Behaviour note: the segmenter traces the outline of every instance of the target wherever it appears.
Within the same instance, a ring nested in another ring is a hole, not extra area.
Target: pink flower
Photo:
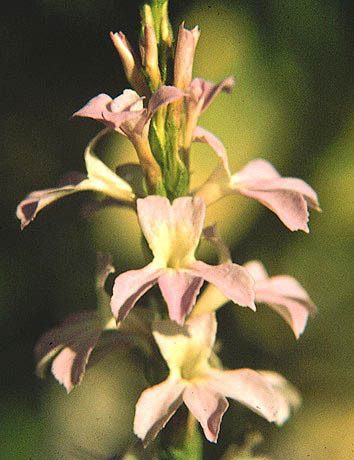
[[[103,193],[118,201],[127,204],[135,202],[135,195],[131,187],[127,182],[117,175],[109,168],[94,154],[93,150],[98,140],[107,132],[107,128],[98,134],[88,145],[85,151],[85,160],[87,172],[87,177],[82,174],[77,174],[68,176],[61,187],[53,188],[32,192],[23,200],[19,203],[16,213],[17,217],[21,220],[21,229],[25,228],[37,215],[43,208],[59,199],[77,192],[84,191],[93,191]]]
[[[64,321],[61,325],[50,330],[42,336],[36,345],[35,352],[37,363],[36,374],[43,378],[48,365],[52,360],[51,371],[58,381],[64,385],[68,393],[77,385],[81,383],[90,356],[104,330],[112,329],[116,331],[116,324],[109,307],[109,296],[104,289],[104,284],[109,274],[114,272],[110,257],[104,256],[99,256],[96,283],[98,302],[98,310],[94,311],[82,311],[75,314]]]
[[[172,321],[153,322],[153,335],[169,368],[169,377],[161,383],[145,390],[141,395],[137,403],[134,424],[134,432],[143,442],[145,446],[156,437],[159,431],[163,428],[179,407],[184,402],[188,408],[201,425],[207,439],[212,442],[216,442],[218,437],[222,417],[228,407],[227,398],[232,398],[271,422],[284,422],[293,404],[293,394],[283,389],[285,380],[275,373],[258,372],[250,369],[222,370],[212,367],[209,362],[215,340],[217,326],[215,316],[211,314],[187,320],[183,328]]]
[[[212,266],[196,260],[194,254],[199,241],[205,216],[206,205],[202,198],[181,197],[173,201],[172,206],[166,197],[150,196],[146,198],[137,200],[137,209],[140,225],[154,256],[153,261],[143,269],[128,271],[118,276],[115,281],[111,304],[113,313],[117,321],[122,321],[127,315],[138,299],[157,282],[167,304],[170,318],[182,325],[194,304],[204,279],[216,285],[227,297],[237,304],[254,309],[253,281],[247,271],[241,266],[228,262]]]
[[[192,72],[195,50],[201,33],[197,25],[193,30],[184,29],[184,21],[179,28],[178,36],[175,54],[174,69],[174,82],[175,86],[183,90],[190,84],[192,77]]]
[[[211,133],[197,126],[193,136],[194,140],[209,144],[220,158],[219,164],[204,184],[195,192],[195,196],[202,196],[208,205],[229,194],[240,194],[258,201],[273,211],[290,230],[302,230],[308,233],[308,206],[320,212],[317,194],[307,183],[300,179],[296,178],[281,177],[274,167],[267,161],[262,159],[257,159],[250,162],[236,174],[231,175],[229,168],[225,149],[220,140]]]
[[[150,120],[153,114],[163,106],[181,98],[184,96],[184,92],[173,86],[162,86],[150,97],[147,109],[143,107],[143,98],[138,95],[135,91],[129,89],[124,90],[122,94],[113,99],[106,94],[100,94],[92,99],[82,108],[73,114],[73,116],[87,117],[92,118],[105,124],[127,137],[134,143],[140,138],[143,137],[147,139]]]

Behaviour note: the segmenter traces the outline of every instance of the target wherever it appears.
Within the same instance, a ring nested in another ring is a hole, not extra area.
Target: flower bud
[[[183,90],[190,84],[192,77],[192,72],[195,50],[200,34],[198,26],[191,30],[185,29],[184,27],[184,23],[182,23],[179,29],[175,58],[174,71],[174,82],[175,86]]]
[[[124,69],[126,76],[128,81],[137,92],[141,95],[148,95],[148,89],[144,78],[141,71],[141,67],[137,56],[134,50],[130,44],[126,37],[122,32],[116,33],[111,32],[110,35],[112,41],[120,56]]]
[[[161,80],[160,72],[158,62],[158,51],[155,31],[153,26],[146,24],[144,28],[144,37],[141,43],[141,51],[143,63],[145,70],[147,76],[150,81],[150,85],[154,91],[156,90],[160,84]]]

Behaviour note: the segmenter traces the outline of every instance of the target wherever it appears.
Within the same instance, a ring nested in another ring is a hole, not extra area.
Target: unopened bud
[[[146,75],[150,81],[152,89],[154,90],[158,88],[160,84],[161,80],[160,72],[158,62],[158,50],[155,32],[153,26],[146,24],[144,28],[144,36],[142,44],[141,42],[143,64],[145,68]]]
[[[195,50],[200,34],[201,33],[197,25],[193,30],[184,29],[184,23],[182,23],[179,29],[176,50],[174,68],[174,82],[175,86],[183,90],[190,84],[192,77],[192,73]]]
[[[173,34],[171,26],[169,21],[168,14],[168,2],[167,2],[165,3],[164,3],[162,8],[161,27],[161,40],[170,48],[172,47],[173,41]]]
[[[126,76],[128,81],[137,92],[141,95],[148,95],[148,89],[144,78],[141,71],[141,67],[137,56],[129,42],[126,37],[122,32],[116,33],[111,32],[110,35],[112,41],[120,56],[124,69]]]

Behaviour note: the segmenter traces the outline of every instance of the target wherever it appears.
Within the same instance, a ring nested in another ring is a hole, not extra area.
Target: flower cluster
[[[269,277],[261,262],[251,261],[242,266],[232,262],[230,254],[214,227],[204,227],[205,214],[212,203],[230,194],[239,194],[256,200],[274,212],[289,229],[308,231],[308,207],[319,210],[317,196],[313,189],[301,179],[282,177],[270,163],[263,159],[254,159],[233,175],[230,171],[227,154],[222,142],[213,134],[198,125],[198,119],[221,91],[231,92],[234,82],[232,76],[217,84],[192,77],[194,54],[200,33],[198,27],[188,31],[181,23],[175,47],[167,13],[167,0],[143,6],[139,57],[123,33],[111,33],[111,39],[121,58],[127,79],[132,88],[113,98],[100,93],[75,113],[74,117],[90,117],[106,126],[88,145],[85,151],[86,174],[71,174],[64,179],[59,187],[32,192],[18,205],[17,215],[24,229],[45,206],[65,196],[81,191],[92,190],[107,198],[100,203],[128,206],[135,212],[142,232],[152,252],[152,260],[143,268],[122,273],[115,278],[112,297],[105,290],[105,280],[114,270],[109,257],[99,256],[96,287],[98,300],[98,311],[81,312],[46,334],[39,340],[36,349],[38,375],[43,376],[48,365],[52,360],[52,374],[70,391],[80,383],[93,348],[100,344],[107,330],[113,331],[114,344],[130,346],[138,336],[150,344],[148,353],[154,353],[153,339],[170,370],[167,379],[143,392],[137,403],[133,430],[145,445],[153,440],[183,402],[200,424],[207,439],[216,443],[222,417],[228,406],[227,398],[235,399],[270,422],[281,425],[301,400],[297,392],[282,376],[274,372],[247,369],[225,370],[213,351],[217,327],[216,310],[229,301],[256,311],[256,303],[266,303],[288,323],[297,339],[304,330],[308,317],[315,313],[315,307],[305,290],[294,278],[286,275]],[[114,131],[128,138],[134,146],[139,163],[119,166],[119,175],[104,164],[94,152],[101,137]],[[194,190],[190,189],[190,155],[193,142],[206,143],[218,157],[218,165],[207,180]],[[139,319],[139,311],[131,313],[132,307],[157,283],[167,308],[155,311],[150,322]],[[196,258],[196,252],[202,237],[214,243],[219,255],[219,264],[210,265]],[[105,341],[106,349],[113,346],[113,342]],[[198,298],[204,282],[209,283]]]

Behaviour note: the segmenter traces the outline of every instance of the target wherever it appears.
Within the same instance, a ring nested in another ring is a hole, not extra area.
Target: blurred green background
[[[197,50],[194,75],[217,81],[234,74],[236,83],[233,95],[220,95],[199,123],[222,139],[229,153],[233,172],[250,160],[260,157],[270,160],[283,175],[303,178],[318,191],[323,214],[311,214],[309,235],[289,232],[270,211],[244,198],[233,197],[214,205],[208,212],[208,222],[222,222],[221,234],[232,248],[235,263],[256,258],[262,260],[271,275],[286,273],[296,277],[308,291],[320,310],[297,343],[287,325],[267,308],[260,305],[257,314],[228,304],[219,313],[220,356],[228,367],[270,368],[283,374],[301,390],[304,406],[282,429],[269,425],[235,403],[225,415],[218,446],[206,445],[205,458],[217,458],[228,445],[239,442],[247,431],[260,430],[264,437],[263,452],[277,460],[344,460],[354,458],[353,265],[354,181],[353,146],[354,135],[353,38],[351,1],[246,1],[170,1],[171,19],[175,27],[185,18],[187,28],[199,24],[202,34]],[[55,186],[66,171],[83,170],[83,149],[101,126],[90,120],[69,120],[70,115],[96,94],[103,92],[117,96],[127,85],[120,62],[107,33],[122,30],[134,44],[137,36],[139,2],[116,0],[16,0],[7,5],[1,17],[1,150],[2,154],[1,297],[1,401],[0,458],[18,460],[107,459],[132,439],[134,403],[146,383],[129,352],[115,353],[88,371],[82,385],[69,395],[52,378],[41,382],[34,374],[33,346],[41,334],[74,311],[95,307],[94,280],[96,249],[111,252],[118,272],[143,265],[136,219],[130,211],[101,211],[86,220],[79,213],[83,197],[73,196],[46,209],[22,234],[15,216],[16,204],[31,190]],[[206,146],[197,146],[192,157],[196,184],[210,172],[216,160]],[[134,155],[128,143],[116,136],[105,159],[115,165]],[[211,262],[214,256],[204,253]]]

